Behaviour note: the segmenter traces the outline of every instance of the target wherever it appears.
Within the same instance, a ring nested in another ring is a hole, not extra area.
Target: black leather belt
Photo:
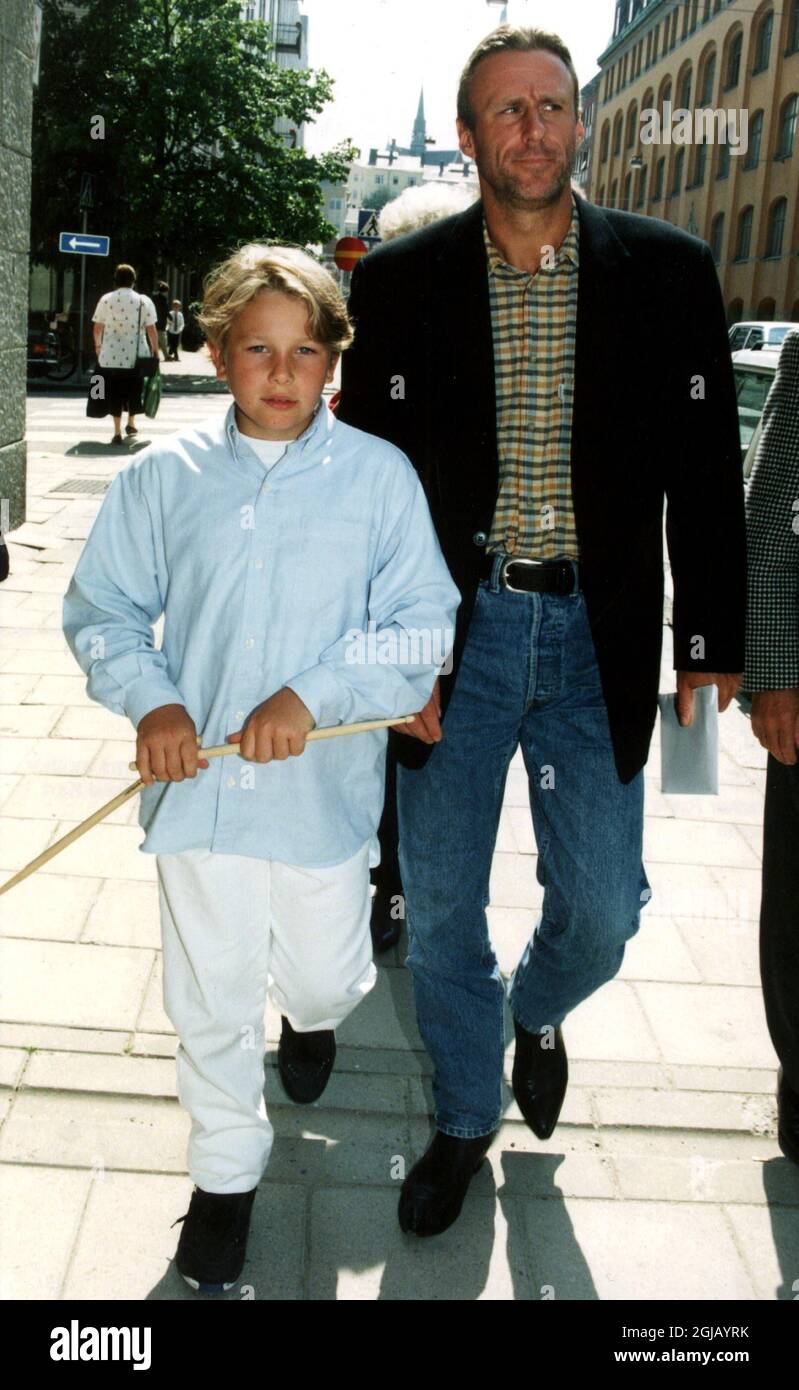
[[[566,596],[575,592],[578,587],[576,565],[570,560],[541,561],[509,556],[503,556],[498,577],[500,587],[515,592],[547,592]],[[491,581],[497,555],[488,552],[483,558],[480,571],[480,578]]]

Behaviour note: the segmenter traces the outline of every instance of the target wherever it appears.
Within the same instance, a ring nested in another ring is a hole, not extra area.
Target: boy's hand
[[[443,733],[440,722],[441,709],[440,696],[440,682],[437,677],[431,697],[421,711],[416,714],[413,722],[396,726],[396,732],[402,733],[418,739],[424,743],[430,744],[440,742],[443,737]]]
[[[194,722],[182,704],[168,704],[151,711],[140,721],[137,731],[137,750],[136,763],[142,781],[148,786],[154,782],[182,781],[186,777],[195,778],[198,767],[206,768],[210,765],[206,759],[198,759],[197,748],[199,742]]]
[[[240,744],[240,757],[266,764],[273,759],[284,760],[290,756],[299,756],[304,751],[307,733],[313,729],[315,721],[304,703],[291,689],[284,687],[256,708],[249,716],[242,730],[228,735],[227,741]]]

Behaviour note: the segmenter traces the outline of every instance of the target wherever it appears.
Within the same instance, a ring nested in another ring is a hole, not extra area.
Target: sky
[[[349,136],[362,151],[365,161],[371,146],[382,148],[392,136],[400,146],[409,146],[420,86],[424,84],[427,130],[441,149],[457,148],[454,113],[458,77],[468,55],[479,40],[500,22],[501,7],[482,0],[302,0],[302,11],[309,19],[309,57],[311,67],[323,67],[335,80],[334,100],[313,123],[306,127],[306,148],[317,154]],[[508,0],[508,21],[557,32],[570,48],[582,87],[597,73],[597,58],[611,39],[615,9],[614,0]]]

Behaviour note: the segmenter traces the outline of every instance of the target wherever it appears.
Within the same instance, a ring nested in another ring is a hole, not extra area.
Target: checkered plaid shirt
[[[555,253],[552,267],[544,261],[535,276],[506,264],[491,240],[484,220],[483,229],[488,264],[495,374],[499,491],[487,548],[537,559],[551,559],[561,555],[577,559],[579,554],[571,493],[571,442],[579,253],[579,220],[575,201],[568,233]]]
[[[799,688],[799,332],[790,332],[783,343],[775,378],[764,407],[761,435],[746,495],[748,555],[748,606],[744,687],[751,691]]]

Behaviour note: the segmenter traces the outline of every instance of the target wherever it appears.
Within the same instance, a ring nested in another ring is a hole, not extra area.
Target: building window
[[[672,197],[681,193],[683,173],[685,152],[684,146],[678,150],[675,159],[671,192]]]
[[[749,258],[751,247],[751,237],[753,218],[753,207],[749,206],[741,211],[739,218],[737,243],[735,257],[735,261],[744,261]]]
[[[722,0],[714,0],[713,9],[713,15],[718,14],[722,7]]]
[[[743,34],[740,30],[733,39],[729,47],[727,73],[725,90],[736,87],[739,83],[743,41]]]
[[[603,207],[605,198],[605,187],[606,186],[602,185],[599,190],[598,197],[598,205]]]
[[[725,140],[719,147],[719,155],[716,178],[720,180],[728,177],[730,170],[730,148],[729,143]]]
[[[755,58],[753,73],[758,73],[768,68],[770,57],[770,53],[773,28],[773,11],[769,11],[763,18],[758,29]]]
[[[378,174],[375,178],[376,185],[383,185],[385,182],[385,176],[382,174]]]
[[[707,106],[712,105],[715,80],[716,62],[716,58],[715,54],[711,54],[705,64],[703,75],[702,86],[699,102],[700,106]]]
[[[699,0],[693,0],[691,7],[691,11],[689,31],[690,33],[694,32],[697,26],[698,14],[698,8]]]
[[[634,103],[628,114],[627,125],[626,146],[628,149],[633,147],[635,143],[637,120],[637,104]]]
[[[609,206],[612,208],[616,207],[618,183],[618,179],[614,179],[611,185]]]
[[[621,113],[617,113],[614,124],[613,141],[613,155],[617,156],[621,153],[622,127],[623,123]]]
[[[711,0],[704,0],[703,16],[702,20],[703,24],[708,22],[710,15],[711,4]]]
[[[695,156],[693,186],[700,186],[704,184],[706,166],[707,144],[703,141],[698,144]]]
[[[682,109],[690,109],[691,105],[691,96],[692,72],[689,66],[680,83],[679,90],[678,106]]]
[[[646,200],[647,168],[645,165],[641,170],[639,176],[636,203],[636,208],[642,208]]]
[[[780,198],[773,205],[770,212],[768,225],[766,250],[765,254],[766,258],[773,257],[780,257],[782,253],[787,204],[787,198]]]
[[[751,169],[756,168],[760,160],[764,115],[764,111],[758,110],[752,117],[750,125],[748,150],[745,158],[744,169]]]
[[[658,58],[659,31],[660,27],[658,23],[655,27],[653,35],[652,51],[651,60],[652,64],[657,63]]]
[[[792,0],[792,6],[790,16],[788,40],[788,44],[786,56],[791,54],[799,50],[799,0]]]
[[[628,173],[624,179],[623,192],[623,198],[621,206],[622,210],[628,211],[630,206],[631,183],[632,177],[631,173]]]
[[[799,111],[799,95],[793,94],[784,102],[780,115],[778,142],[776,158],[782,160],[789,158],[792,154],[795,141]]]
[[[660,111],[661,119],[664,119],[664,112],[665,104],[671,101],[672,88],[671,87],[671,82],[667,82],[663,90],[660,106]]]
[[[711,226],[710,249],[715,263],[718,265],[721,259],[721,254],[723,239],[725,215],[722,211],[714,217]]]
[[[665,156],[661,156],[657,161],[652,194],[652,202],[659,202],[662,198],[665,173]]]
[[[600,150],[600,162],[604,163],[607,161],[609,149],[609,123],[606,121],[602,132]]]

